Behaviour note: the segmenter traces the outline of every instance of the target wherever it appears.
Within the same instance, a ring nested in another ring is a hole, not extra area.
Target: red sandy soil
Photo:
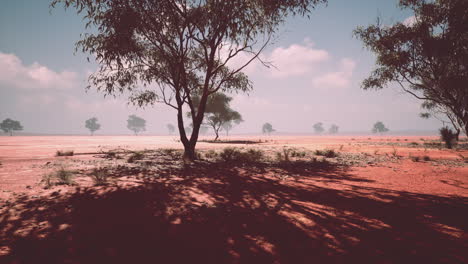
[[[317,149],[334,149],[340,156],[359,155],[368,158],[359,164],[347,166],[294,163],[285,167],[268,164],[242,165],[204,162],[159,170],[155,173],[136,167],[114,170],[115,182],[107,186],[93,186],[85,172],[96,166],[125,161],[105,161],[98,153],[115,149],[136,150],[164,148],[182,148],[175,137],[126,136],[0,137],[0,263],[305,263],[466,263],[468,259],[468,213],[468,164],[462,159],[468,156],[468,151],[426,148],[422,144],[436,137],[334,137],[304,136],[236,137],[235,140],[263,140],[261,144],[243,145],[217,144],[202,142],[197,145],[200,150],[219,149],[229,146],[261,149],[272,154],[286,147],[312,152]],[[56,186],[44,190],[43,176],[53,172],[60,166],[82,171],[74,186]],[[73,150],[76,155],[69,157],[55,157],[56,150]],[[164,168],[165,158],[159,156],[153,159]],[[421,160],[413,161],[417,155]],[[422,160],[425,155],[430,161]],[[411,142],[419,144],[412,147]]]

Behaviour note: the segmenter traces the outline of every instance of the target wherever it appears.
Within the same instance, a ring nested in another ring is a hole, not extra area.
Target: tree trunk
[[[217,131],[215,129],[215,134],[216,136],[214,140],[215,141],[217,141],[219,137],[219,135]]]

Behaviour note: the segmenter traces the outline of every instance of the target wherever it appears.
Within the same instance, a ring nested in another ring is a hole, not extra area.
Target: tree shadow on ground
[[[247,165],[203,162],[178,170],[160,171],[159,176],[146,177],[139,185],[102,188],[77,188],[76,192],[33,199],[22,196],[0,215],[0,245],[4,245],[0,262],[4,263],[461,263],[466,262],[467,199],[463,198],[436,196],[394,191],[387,189],[359,186],[367,180],[347,175],[346,168],[333,166],[309,166],[305,163],[300,166]]]

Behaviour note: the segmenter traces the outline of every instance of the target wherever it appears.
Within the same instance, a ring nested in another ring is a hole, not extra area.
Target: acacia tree
[[[395,82],[406,92],[419,99],[423,100],[423,108],[430,110],[434,113],[445,114],[457,131],[463,130],[468,136],[468,1],[464,0],[400,0],[400,7],[412,10],[414,14],[414,23],[409,24],[397,23],[392,26],[384,26],[379,22],[366,28],[360,27],[355,30],[355,35],[363,41],[365,46],[377,55],[376,68],[367,79],[363,81],[362,88],[367,89],[382,89],[390,83]],[[429,117],[429,113],[425,113],[422,117]]]
[[[128,129],[133,131],[136,136],[140,131],[145,131],[146,127],[146,120],[135,115],[130,115],[128,118],[127,123],[127,127]]]
[[[23,130],[23,128],[20,122],[9,118],[6,119],[1,122],[3,123],[0,123],[0,129],[4,131],[5,133],[9,133],[11,137],[13,135],[13,131],[19,131]]]
[[[372,132],[375,133],[382,133],[387,132],[390,130],[382,123],[384,122],[379,121],[375,123],[372,129]]]
[[[339,129],[339,128],[336,124],[332,124],[329,129],[328,131],[330,134],[334,134],[338,133]]]
[[[172,135],[175,131],[175,126],[172,124],[167,124],[167,128],[170,134]]]
[[[272,128],[274,127],[269,123],[268,122],[266,123],[262,126],[262,132],[263,134],[267,134],[269,135],[276,130]]]
[[[323,123],[319,122],[317,123],[316,123],[313,125],[314,131],[316,134],[320,134],[324,132],[322,131],[326,130],[323,128]]]
[[[195,159],[195,149],[209,96],[219,91],[234,91],[245,92],[251,90],[252,86],[248,78],[242,71],[251,61],[258,60],[268,67],[268,63],[261,61],[259,55],[267,45],[272,36],[288,15],[307,15],[318,4],[328,0],[234,0],[228,1],[208,0],[52,0],[52,7],[62,2],[66,8],[76,8],[79,14],[83,14],[88,27],[93,27],[94,33],[85,34],[83,39],[77,43],[77,49],[93,55],[100,66],[99,70],[90,77],[90,85],[107,94],[113,94],[127,91],[131,102],[140,106],[162,102],[176,110],[180,139],[185,148],[184,156],[190,159]],[[184,123],[184,108],[190,111],[193,128],[191,135],[187,135]],[[235,66],[231,61],[240,55],[250,56],[241,65]],[[196,110],[192,100],[192,94],[201,94],[200,103]]]
[[[98,118],[97,120],[96,116],[85,121],[85,127],[90,130],[91,134],[92,135],[93,135],[95,131],[99,130],[101,126],[98,122]]]
[[[231,129],[234,124],[238,124],[243,121],[241,114],[231,108],[230,105],[232,98],[221,92],[218,92],[209,97],[206,107],[205,112],[206,117],[205,118],[204,124],[212,128],[215,134],[215,142],[219,137],[219,131],[227,126]],[[200,96],[193,96],[193,103],[197,107],[200,101]],[[187,114],[190,115],[190,113]]]

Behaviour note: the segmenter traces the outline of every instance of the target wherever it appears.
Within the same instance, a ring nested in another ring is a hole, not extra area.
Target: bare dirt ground
[[[193,163],[185,163],[181,158],[181,146],[176,137],[124,136],[0,137],[0,263],[321,263],[468,263],[468,152],[465,147],[449,150],[441,147],[436,137],[268,136],[231,137],[229,142],[216,143],[204,142],[197,144],[201,158]],[[228,159],[222,152],[225,147],[235,147],[250,157]],[[57,150],[74,152],[74,156],[56,157]],[[56,177],[61,170],[68,177],[65,183]]]

